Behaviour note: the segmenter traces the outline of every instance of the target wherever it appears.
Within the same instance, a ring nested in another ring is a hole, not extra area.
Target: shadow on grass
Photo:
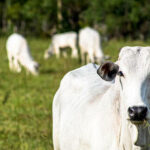
[[[5,104],[8,100],[10,96],[10,91],[7,91],[5,94],[4,98],[2,102],[2,104]]]
[[[46,69],[44,70],[40,70],[40,74],[54,74],[58,72],[57,70],[53,69]]]

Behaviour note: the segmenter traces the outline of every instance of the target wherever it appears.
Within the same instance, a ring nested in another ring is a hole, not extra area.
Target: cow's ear
[[[97,71],[97,74],[103,79],[107,81],[111,81],[114,80],[119,70],[119,66],[116,64],[112,62],[106,62],[100,66]]]

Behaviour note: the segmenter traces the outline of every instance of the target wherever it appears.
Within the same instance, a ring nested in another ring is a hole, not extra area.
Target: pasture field
[[[44,52],[50,43],[50,39],[27,38],[31,51],[33,57],[36,61],[40,63],[40,72],[39,76],[35,76],[27,75],[24,69],[20,74],[14,73],[9,71],[5,45],[6,41],[6,38],[2,37],[0,39],[0,150],[53,150],[52,141],[52,103],[53,97],[55,93],[59,86],[60,81],[66,72],[73,69],[77,68],[81,65],[77,59],[65,58],[56,59],[55,56],[47,60],[43,59]],[[143,46],[150,45],[150,41],[145,43],[141,41],[120,41],[113,40],[104,43],[103,46],[104,53],[111,56],[111,60],[115,61],[118,56],[119,50],[122,46],[131,45],[141,45]]]

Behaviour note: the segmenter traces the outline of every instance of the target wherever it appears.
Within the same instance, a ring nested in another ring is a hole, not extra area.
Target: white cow
[[[77,34],[74,32],[67,32],[65,33],[57,34],[52,37],[52,41],[49,47],[45,52],[44,57],[45,59],[50,58],[48,57],[54,54],[57,56],[55,57],[59,57],[60,55],[60,48],[64,48],[69,47],[72,49],[72,57],[77,58],[78,54],[78,51],[76,46],[77,42]]]
[[[53,105],[53,134],[54,150],[150,150],[150,135],[148,131],[148,127],[144,125],[149,122],[150,116],[150,47],[123,47],[120,53],[118,61],[114,63],[110,62],[106,62],[100,67],[89,64],[66,74],[62,80],[59,88],[54,98]]]
[[[38,67],[39,67],[38,63],[34,61],[30,53],[30,51],[26,40],[22,35],[15,33],[11,35],[10,35],[7,41],[6,45],[7,53],[9,61],[9,67],[12,71],[21,72],[21,64],[24,68],[25,67],[26,70],[34,75],[37,75],[38,73]]]
[[[104,59],[104,55],[102,51],[100,37],[99,33],[95,30],[89,27],[88,27],[81,29],[79,32],[79,44],[81,55],[81,59],[83,64],[85,61],[85,54],[87,54],[87,63],[92,62],[96,62],[100,64],[102,63]]]

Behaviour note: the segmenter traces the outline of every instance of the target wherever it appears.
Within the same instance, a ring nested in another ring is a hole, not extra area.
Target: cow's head
[[[148,133],[147,129],[142,127],[143,125],[144,127],[145,122],[150,122],[150,68],[150,47],[125,47],[121,49],[121,50],[118,61],[114,63],[110,62],[107,62],[101,65],[97,71],[98,75],[104,80],[109,81],[113,81],[114,85],[114,91],[116,87],[120,94],[120,111],[121,119],[126,120],[123,124],[126,122],[126,123],[129,127],[129,131],[131,136],[132,141],[135,145],[142,146],[149,144],[149,140],[147,135]]]
[[[48,59],[50,57],[54,54],[53,50],[53,46],[51,44],[47,50],[46,48],[44,55],[44,59]]]
[[[38,75],[39,71],[39,64],[37,62],[33,61],[29,62],[31,63],[26,64],[26,68],[28,72],[29,71],[31,74],[35,75]]]
[[[121,110],[123,110],[123,113],[127,120],[129,120],[134,124],[142,124],[145,120],[149,120],[150,118],[150,114],[149,110],[150,106],[150,47],[125,47],[121,49],[121,50],[118,61],[115,63],[110,62],[106,62],[102,65],[100,67],[97,71],[98,75],[103,79],[107,81],[111,81],[114,80],[116,85],[117,85],[120,92],[121,100]]]
[[[53,52],[48,49],[47,49],[44,54],[44,59],[47,59],[53,55]]]

